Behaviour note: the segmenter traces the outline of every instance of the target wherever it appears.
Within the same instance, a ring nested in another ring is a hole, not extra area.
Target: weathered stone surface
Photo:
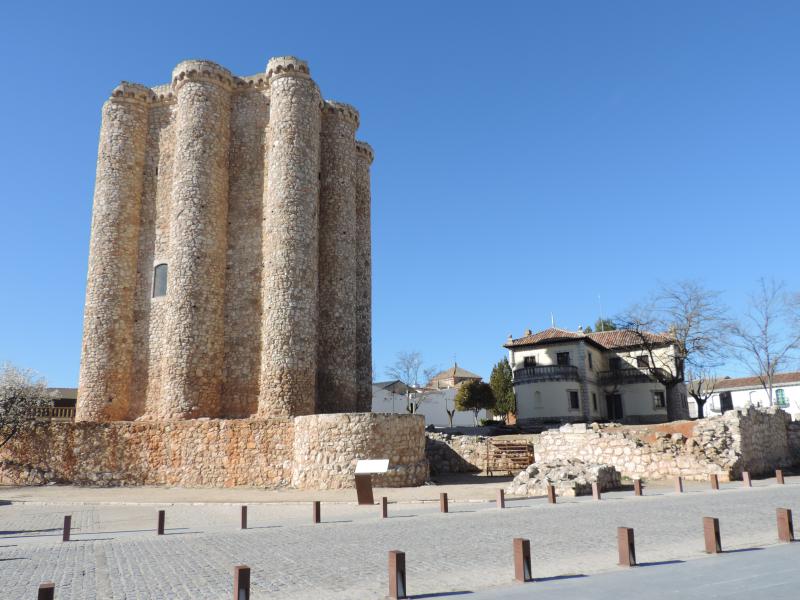
[[[33,485],[55,482],[102,486],[137,485],[169,485],[190,487],[285,486],[314,489],[352,488],[355,461],[360,458],[389,458],[390,468],[386,476],[375,476],[375,485],[394,486],[420,485],[427,479],[428,467],[424,454],[424,420],[422,416],[352,413],[310,416],[291,419],[204,419],[171,421],[38,423],[15,438],[0,451],[0,484]]]
[[[536,460],[546,462],[573,459],[611,464],[626,476],[654,479],[681,476],[689,479],[704,480],[712,473],[719,475],[722,481],[740,477],[743,470],[755,475],[772,472],[775,468],[791,465],[793,461],[790,439],[796,439],[788,414],[776,408],[762,409],[751,407],[745,410],[729,411],[723,415],[691,422],[675,422],[662,425],[636,427],[592,424],[589,430],[584,426],[564,425],[559,429],[542,433],[536,446]]]
[[[294,419],[295,444],[294,449],[292,485],[299,488],[332,489],[352,487],[355,466],[358,459],[389,459],[389,471],[384,475],[373,475],[373,485],[396,487],[421,485],[428,479],[428,463],[425,457],[424,418],[420,415],[402,415],[367,413],[303,415]]]
[[[291,56],[270,59],[265,72],[242,78],[207,60],[184,61],[174,69],[171,84],[151,88],[126,82],[117,87],[104,107],[98,158],[77,409],[78,421],[151,420],[209,418],[278,418],[325,412],[368,411],[371,404],[370,191],[369,172],[373,150],[355,138],[359,114],[347,105],[323,100],[305,62]],[[153,297],[154,267],[164,264],[167,270],[167,295]]]
[[[486,468],[487,447],[487,438],[483,436],[457,435],[434,432],[426,432],[426,456],[430,465],[431,474],[475,472],[481,472]]]
[[[555,462],[538,462],[533,464],[516,476],[506,489],[506,494],[520,496],[541,496],[547,494],[547,484],[553,485],[557,496],[569,496],[588,495],[592,493],[592,483],[598,483],[601,491],[616,489],[620,487],[621,475],[614,466],[606,464],[593,464],[574,459]]]

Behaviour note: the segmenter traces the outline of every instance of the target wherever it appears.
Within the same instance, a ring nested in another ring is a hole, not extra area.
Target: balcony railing
[[[656,380],[649,370],[634,368],[622,368],[608,371],[603,371],[598,373],[598,380],[601,385],[614,385],[636,383],[646,383]]]
[[[524,367],[513,371],[513,378],[514,384],[528,383],[542,381],[579,381],[578,367],[571,365],[543,365],[541,366]]]
[[[40,410],[36,413],[37,418],[55,421],[74,421],[76,409],[75,407],[48,407]]]

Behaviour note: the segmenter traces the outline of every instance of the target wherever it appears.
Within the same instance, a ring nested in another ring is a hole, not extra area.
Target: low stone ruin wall
[[[487,443],[485,436],[461,435],[454,435],[446,433],[427,432],[426,437],[426,446],[425,453],[430,466],[430,471],[432,475],[447,473],[475,473],[483,471],[486,466]]]
[[[239,485],[276,486],[289,484],[292,472],[293,426],[292,420],[212,420],[208,419],[165,422],[121,422],[95,423],[41,422],[16,437],[2,449],[0,468],[0,482],[13,484],[72,483],[83,485],[171,485],[191,487],[231,487]]]
[[[420,415],[403,415],[368,413],[303,415],[295,419],[295,429],[292,486],[299,488],[330,489],[352,487],[357,459],[390,459],[389,471],[385,474],[372,476],[373,486],[397,487],[422,485],[428,479],[428,463],[425,457],[424,417]]]
[[[299,488],[322,489],[353,486],[353,469],[357,458],[390,458],[390,470],[386,477],[375,478],[376,484],[392,486],[421,485],[427,478],[427,465],[424,454],[424,418],[417,415],[375,415],[371,413],[316,415],[291,419],[211,419],[93,423],[40,422],[18,435],[0,451],[0,484],[34,485],[52,482],[102,486],[159,485],[194,487],[230,487],[241,486],[278,487],[292,485]]]
[[[658,479],[677,476],[704,481],[710,473],[718,474],[723,481],[741,477],[742,471],[748,471],[753,475],[772,473],[774,469],[791,465],[794,461],[790,447],[790,417],[778,408],[758,409],[752,407],[746,410],[730,411],[723,415],[691,422],[677,422],[653,426],[634,427],[575,424],[542,433],[535,449],[537,462],[553,462],[566,459],[578,459],[587,462],[613,465],[624,475],[631,478]]]
[[[572,496],[587,495],[592,493],[592,484],[597,483],[600,491],[619,489],[621,482],[621,475],[612,465],[588,464],[576,459],[551,463],[534,463],[518,474],[505,490],[508,495],[529,497],[546,495],[548,485],[553,485],[556,496]]]

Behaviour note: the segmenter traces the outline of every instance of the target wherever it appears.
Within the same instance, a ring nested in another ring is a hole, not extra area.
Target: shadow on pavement
[[[562,575],[549,577],[539,578],[534,578],[532,582],[544,582],[564,580],[571,579],[585,578],[588,576],[584,574],[574,574],[570,575]]]
[[[408,597],[411,599],[437,598],[452,596],[468,595],[474,593],[471,591],[456,591],[454,592],[430,593],[431,594],[414,595]]]
[[[684,560],[669,560],[665,561],[648,562],[638,563],[637,566],[642,567],[661,566],[665,565],[678,564],[686,563]]]

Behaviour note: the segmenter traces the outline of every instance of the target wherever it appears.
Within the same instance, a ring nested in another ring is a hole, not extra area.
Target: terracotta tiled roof
[[[740,378],[729,378],[717,379],[715,387],[715,391],[722,391],[743,388],[761,388],[762,384],[758,377],[744,377]],[[777,373],[773,378],[773,386],[800,383],[800,372]]]
[[[511,340],[505,344],[505,347],[514,347],[534,345],[547,342],[568,341],[586,339],[606,349],[614,349],[642,345],[638,334],[630,330],[617,330],[602,332],[585,333],[578,331],[571,331],[558,328],[550,328],[542,331]],[[665,334],[644,333],[649,343],[668,344],[673,341],[671,337]]]
[[[513,339],[504,346],[508,347],[532,345],[544,342],[563,341],[578,339],[582,339],[586,337],[585,333],[570,331],[553,327],[542,331],[521,337],[517,339]]]
[[[641,345],[642,341],[640,335],[634,331],[622,329],[602,332],[591,332],[586,336],[608,349],[636,346]],[[674,340],[668,335],[645,332],[643,335],[649,344],[671,344]]]
[[[443,371],[432,377],[431,382],[443,379],[447,379],[455,377],[457,378],[478,379],[483,379],[480,375],[473,373],[455,365]]]

